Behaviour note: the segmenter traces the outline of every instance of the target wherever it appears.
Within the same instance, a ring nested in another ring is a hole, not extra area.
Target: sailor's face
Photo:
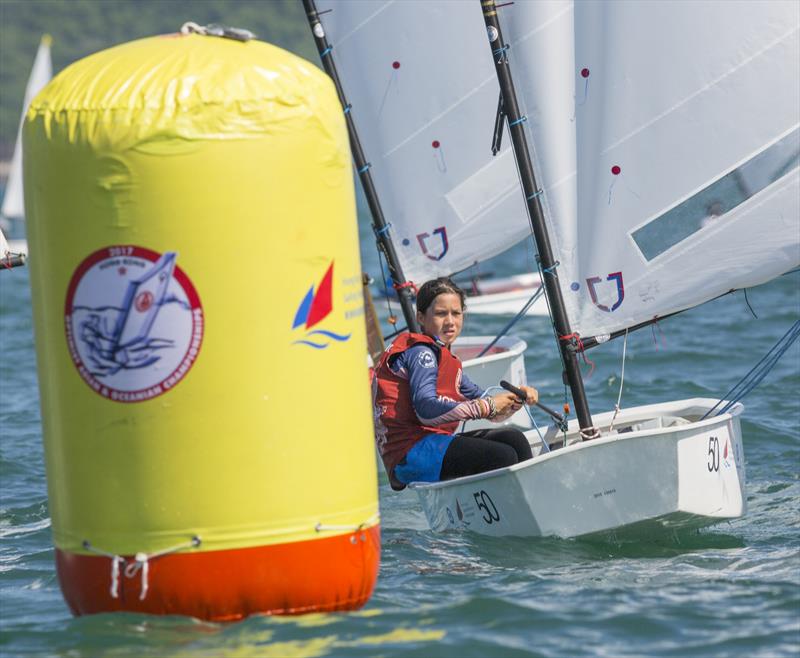
[[[463,310],[460,297],[454,293],[443,293],[438,295],[424,313],[417,312],[417,319],[424,333],[433,337],[437,337],[449,347],[460,334],[463,326]]]

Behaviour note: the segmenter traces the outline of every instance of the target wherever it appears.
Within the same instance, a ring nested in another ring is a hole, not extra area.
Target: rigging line
[[[544,289],[543,283],[537,289],[521,310],[498,334],[479,354],[477,358],[484,356],[522,317],[526,314],[528,310],[541,295]]]
[[[751,313],[755,319],[759,319],[752,307],[747,296],[747,288],[743,289],[744,297],[747,306]]]
[[[628,334],[626,329],[623,345],[623,350],[621,372],[620,387],[617,401],[615,405],[615,410],[611,422],[609,426],[608,433],[611,434],[615,420],[620,410],[621,398],[622,398],[625,372],[626,354]]]
[[[530,420],[540,439],[542,446],[542,453],[547,453],[551,452],[551,448],[543,436],[530,408],[531,405],[523,404],[523,408],[525,409]],[[499,392],[508,392],[502,386],[491,386],[485,389],[481,399],[483,399],[492,391],[496,390]],[[465,425],[467,421],[463,421],[462,430]]]
[[[736,404],[758,386],[777,363],[788,348],[794,341],[800,333],[793,335],[791,340],[773,357],[762,366],[757,376],[753,377],[742,390],[719,411],[714,415],[720,415],[726,413]]]
[[[715,416],[726,412],[760,383],[788,349],[800,335],[800,320],[797,320],[789,329],[754,367],[729,391],[700,419],[703,420],[712,414],[722,403],[727,402]]]
[[[385,336],[385,341],[388,341],[405,332],[409,331],[409,327],[403,327]]]
[[[780,347],[776,353],[764,361],[763,365],[759,369],[757,373],[744,385],[742,389],[736,396],[734,400],[729,401],[716,415],[725,413],[731,408],[740,400],[750,393],[767,375],[797,338],[800,334],[800,320],[795,325],[791,334],[784,344]]]

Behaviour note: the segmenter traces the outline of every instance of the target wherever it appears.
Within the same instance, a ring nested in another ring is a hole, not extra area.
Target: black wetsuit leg
[[[479,473],[511,465],[533,457],[530,445],[521,430],[506,428],[476,430],[456,435],[444,455],[440,477],[443,480]]]

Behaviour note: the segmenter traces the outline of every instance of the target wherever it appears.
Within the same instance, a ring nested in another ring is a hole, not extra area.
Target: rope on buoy
[[[190,541],[167,549],[149,554],[142,552],[137,552],[130,563],[125,557],[94,547],[87,539],[82,542],[82,546],[86,551],[109,558],[111,562],[111,573],[110,596],[115,599],[119,598],[120,567],[125,577],[133,579],[140,570],[142,574],[139,600],[145,600],[149,587],[149,562],[160,557],[188,548],[198,547],[203,542],[199,536],[195,534]]]

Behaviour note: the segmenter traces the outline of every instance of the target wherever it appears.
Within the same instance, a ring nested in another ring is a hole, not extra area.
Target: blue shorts
[[[394,469],[395,478],[405,485],[411,482],[439,482],[444,456],[455,435],[435,434],[429,434],[424,437],[412,447],[403,460]]]

